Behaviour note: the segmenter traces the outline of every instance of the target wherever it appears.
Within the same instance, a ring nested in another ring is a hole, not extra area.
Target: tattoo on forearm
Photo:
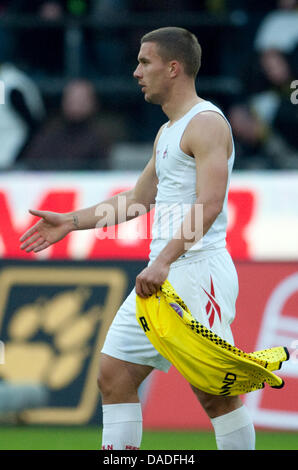
[[[79,222],[78,217],[77,215],[73,215],[73,224],[76,229],[79,229]]]

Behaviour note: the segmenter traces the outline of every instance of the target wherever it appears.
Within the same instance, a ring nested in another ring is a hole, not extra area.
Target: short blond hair
[[[141,39],[141,45],[145,42],[153,42],[157,44],[161,58],[165,61],[177,60],[183,64],[185,74],[195,78],[197,75],[201,65],[201,60],[202,52],[201,47],[195,35],[186,29],[177,27],[164,27],[152,31],[144,35]]]

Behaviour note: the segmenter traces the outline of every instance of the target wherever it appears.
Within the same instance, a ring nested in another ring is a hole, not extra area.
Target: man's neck
[[[182,88],[179,90],[172,90],[172,92],[166,101],[161,106],[163,111],[168,117],[171,124],[178,120],[182,117],[194,106],[199,103],[205,101],[197,95],[195,89],[191,89],[187,92]]]

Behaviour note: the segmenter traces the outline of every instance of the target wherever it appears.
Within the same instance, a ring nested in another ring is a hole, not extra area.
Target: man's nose
[[[141,72],[140,65],[138,65],[133,73],[134,78],[140,78],[141,76]]]

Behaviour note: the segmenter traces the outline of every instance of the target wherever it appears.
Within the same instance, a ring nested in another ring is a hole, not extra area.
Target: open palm
[[[67,221],[65,215],[53,212],[47,211],[29,210],[30,213],[41,218],[37,223],[24,233],[20,239],[21,244],[20,248],[28,252],[38,252],[43,250],[65,237],[71,230],[71,225]]]

